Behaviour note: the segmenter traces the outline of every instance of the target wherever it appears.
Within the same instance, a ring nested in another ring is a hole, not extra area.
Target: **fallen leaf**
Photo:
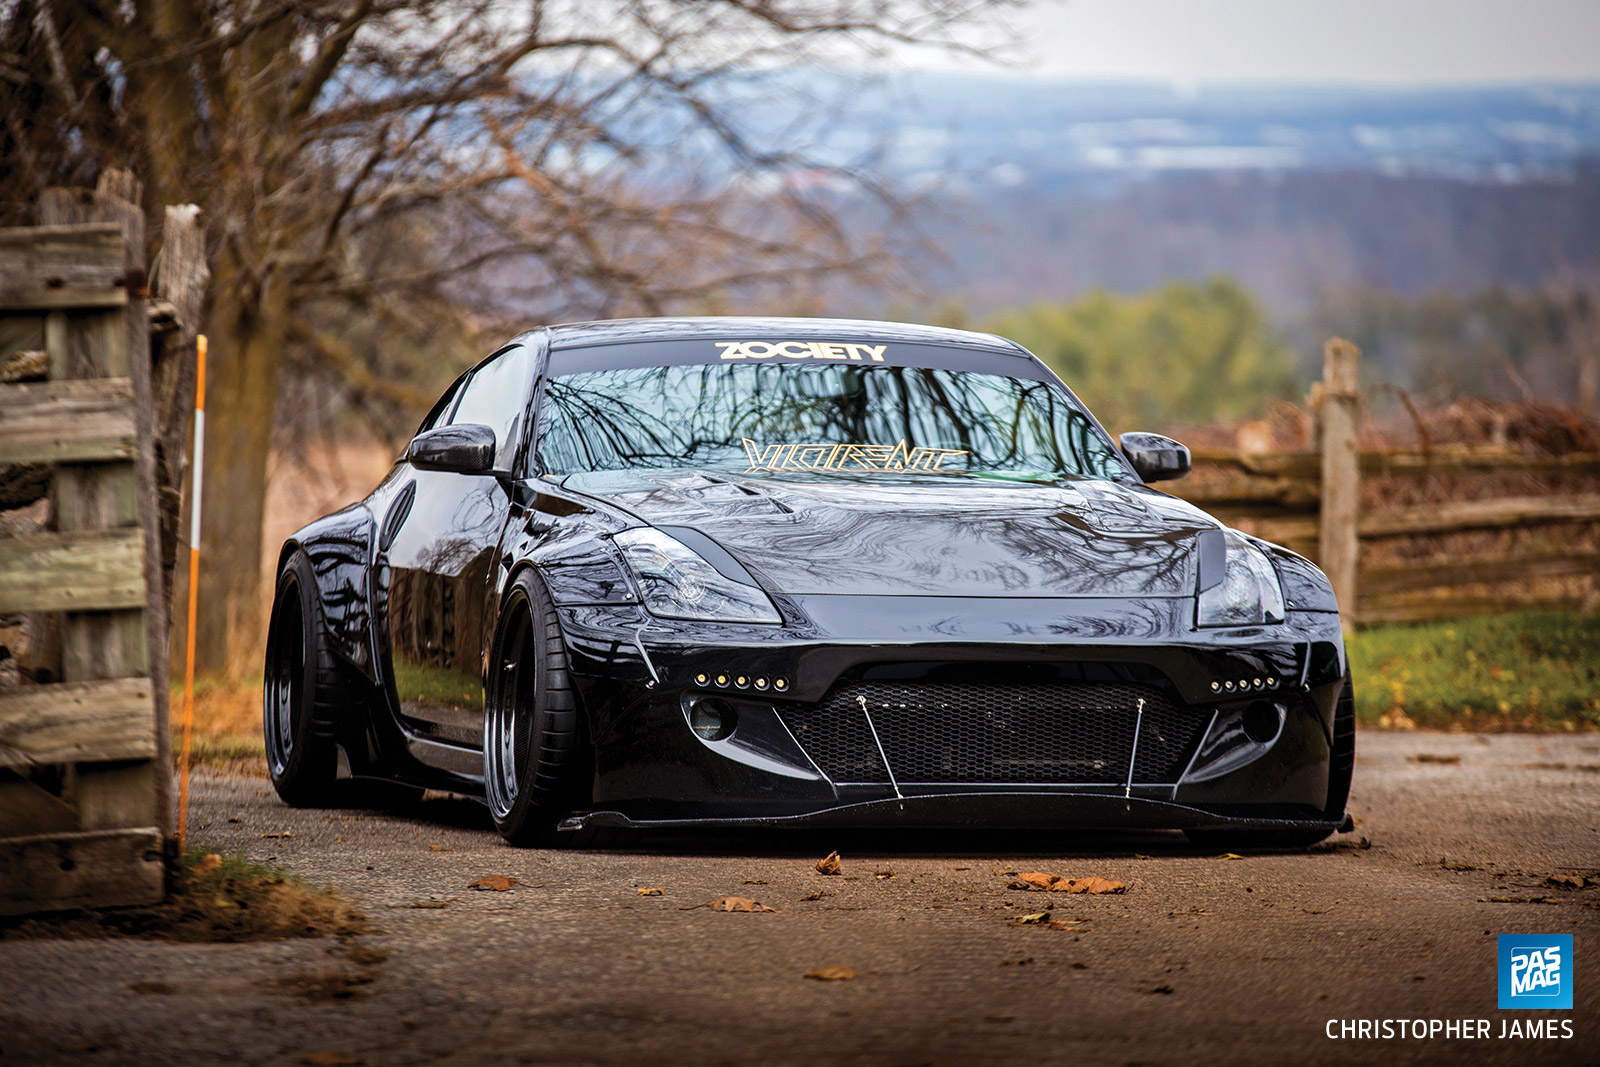
[[[746,879],[741,882],[742,885],[764,885],[768,884],[767,880],[763,879]]]
[[[829,855],[818,861],[815,865],[815,870],[824,875],[838,875],[842,873],[841,859],[837,851],[831,851]]]
[[[1121,893],[1126,891],[1126,884],[1096,876],[1079,879],[1070,879],[1041,872],[1028,872],[1020,875],[1017,880],[1008,884],[1007,888],[1038,891],[1095,894]]]
[[[874,878],[877,880],[887,880],[895,877],[895,872],[892,870],[883,870],[874,872]]]
[[[1223,860],[1243,860],[1245,857],[1239,854],[1229,852],[1218,855],[1212,858]]]
[[[658,887],[639,887],[635,890],[638,896],[660,896],[664,895],[664,888]]]
[[[807,902],[820,900],[834,895],[833,893],[824,891],[819,891],[801,898],[802,901]]]
[[[266,839],[281,839],[294,838],[295,834],[291,832],[265,832],[258,834],[259,838]]]
[[[1461,760],[1461,755],[1447,755],[1428,753],[1418,753],[1411,756],[1413,762],[1424,764],[1437,764],[1448,765],[1459,764]]]
[[[1548,876],[1543,883],[1552,887],[1580,889],[1584,887],[1587,880],[1581,876],[1560,874]]]
[[[1018,917],[1008,922],[1008,926],[1043,925],[1050,921],[1050,911],[1045,911]]]
[[[142,980],[133,983],[128,987],[131,991],[142,994],[158,994],[163,995],[176,993],[177,989],[169,983],[152,980]]]
[[[428,846],[430,852],[453,852],[457,850],[451,847],[433,844]]]
[[[341,1053],[323,1050],[317,1050],[301,1056],[300,1063],[310,1065],[314,1067],[358,1067],[365,1064],[366,1060]]]
[[[1056,883],[1062,880],[1060,876],[1041,872],[1027,872],[1019,874],[1016,881],[1009,883],[1009,888],[1048,890]]]
[[[778,910],[748,898],[728,896],[711,901],[699,906],[708,907],[719,912],[774,912]]]
[[[500,875],[484,876],[466,887],[481,890],[488,890],[500,892],[507,891],[518,884],[518,880],[512,877]]]
[[[822,981],[846,981],[856,978],[859,972],[843,965],[832,965],[805,973],[804,978]]]
[[[215,870],[220,868],[222,864],[222,857],[218,854],[212,853],[204,856],[196,866],[198,870],[205,871]]]

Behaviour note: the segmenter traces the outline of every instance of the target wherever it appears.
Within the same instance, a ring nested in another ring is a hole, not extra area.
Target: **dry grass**
[[[262,733],[262,684],[259,678],[241,681],[216,676],[197,679],[190,757],[192,766],[209,766],[235,773],[261,777],[265,775],[264,745]],[[174,755],[181,743],[183,694],[181,684],[171,690]]]
[[[366,917],[330,890],[310,886],[276,868],[256,864],[241,857],[226,858],[192,849],[174,879],[167,901],[151,907],[86,910],[20,920],[0,926],[0,938],[72,938],[124,936],[183,942],[245,942],[331,936],[345,938],[372,932]]]

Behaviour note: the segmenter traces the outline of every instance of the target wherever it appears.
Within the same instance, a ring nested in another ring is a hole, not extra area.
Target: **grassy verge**
[[[1359,722],[1391,728],[1425,727],[1482,730],[1571,730],[1600,728],[1600,615],[1528,613],[1435,623],[1376,627],[1358,632],[1349,642]]]
[[[191,848],[173,882],[167,901],[155,906],[82,911],[26,919],[0,927],[0,937],[89,937],[128,936],[187,942],[241,942],[329,936],[344,938],[370,932],[366,918],[332,891],[308,885],[278,868],[257,864],[242,857],[226,857]]]
[[[217,677],[196,678],[194,720],[191,747],[191,765],[223,767],[237,773],[265,775],[262,729],[262,684],[260,678],[232,681]],[[183,694],[181,684],[171,690],[172,739],[175,758],[181,742]]]

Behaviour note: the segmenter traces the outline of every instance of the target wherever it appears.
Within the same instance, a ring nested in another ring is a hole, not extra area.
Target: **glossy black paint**
[[[466,474],[486,473],[492,469],[497,445],[494,432],[490,427],[476,424],[444,426],[418,434],[410,443],[405,454],[405,460],[417,469]]]
[[[1187,447],[1172,439],[1158,434],[1142,432],[1130,432],[1119,435],[1119,445],[1136,471],[1146,483],[1179,479],[1187,475],[1191,467],[1191,457]]]
[[[1123,435],[1130,470],[1112,479],[949,486],[935,479],[874,482],[688,471],[627,471],[542,477],[528,452],[539,392],[553,362],[596,358],[592,346],[647,339],[813,338],[912,343],[983,352],[985,361],[1011,360],[1030,377],[1055,379],[1024,349],[990,336],[881,323],[722,319],[600,322],[534,331],[504,348],[535,368],[503,441],[449,423],[464,387],[459,382],[429,416],[418,439],[367,499],[298,530],[283,548],[304,547],[313,564],[329,639],[345,670],[348,711],[338,739],[351,773],[480,795],[483,672],[503,593],[520,569],[534,568],[557,606],[593,763],[591,802],[572,824],[746,823],[1232,827],[1331,824],[1343,813],[1325,811],[1333,710],[1347,669],[1336,604],[1325,578],[1305,559],[1263,543],[1283,585],[1289,615],[1283,624],[1215,629],[1195,627],[1195,592],[1221,581],[1223,529],[1209,514],[1139,483],[1135,466],[1153,476],[1181,465],[1169,447]],[[817,703],[836,685],[878,677],[987,683],[1020,677],[1048,684],[1107,680],[1156,687],[1204,724],[1187,769],[1177,782],[1053,786],[931,783],[848,785],[830,781],[785,724],[783,708]],[[781,625],[679,622],[649,615],[610,537],[642,524],[669,531],[729,577],[761,585],[783,616]],[[690,708],[708,698],[722,701],[736,726],[712,740],[689,729]],[[788,681],[784,693],[716,689],[695,679],[722,671]]]

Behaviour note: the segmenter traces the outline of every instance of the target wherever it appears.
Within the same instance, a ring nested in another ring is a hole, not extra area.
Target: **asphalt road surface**
[[[1307,853],[1218,857],[1170,835],[808,833],[658,836],[609,851],[518,851],[502,845],[475,804],[439,797],[408,814],[289,810],[260,778],[198,776],[190,822],[195,842],[275,864],[346,895],[377,922],[362,964],[330,938],[245,945],[177,945],[128,939],[0,941],[0,1062],[108,1064],[913,1064],[1600,1063],[1600,887],[1557,888],[1545,879],[1600,869],[1600,736],[1394,734],[1362,732],[1352,803],[1357,829]],[[1497,1010],[1497,934],[1573,934],[1575,1011]],[[1073,896],[1007,889],[1018,871],[1122,880],[1123,895]],[[280,980],[361,972],[349,999],[304,998]],[[1328,1038],[1329,1020],[1407,1021],[1405,1038]],[[1465,1021],[1486,1038],[1410,1037],[1417,1020]],[[728,895],[756,899],[775,913],[724,913],[696,906]],[[1571,1037],[1526,1037],[1532,1021],[1570,1024]],[[843,855],[843,874],[825,878],[812,865],[833,848]],[[467,889],[488,874],[518,879],[506,892]],[[851,980],[808,980],[807,973],[836,965],[858,972]],[[1063,928],[1011,923],[1048,907]]]

